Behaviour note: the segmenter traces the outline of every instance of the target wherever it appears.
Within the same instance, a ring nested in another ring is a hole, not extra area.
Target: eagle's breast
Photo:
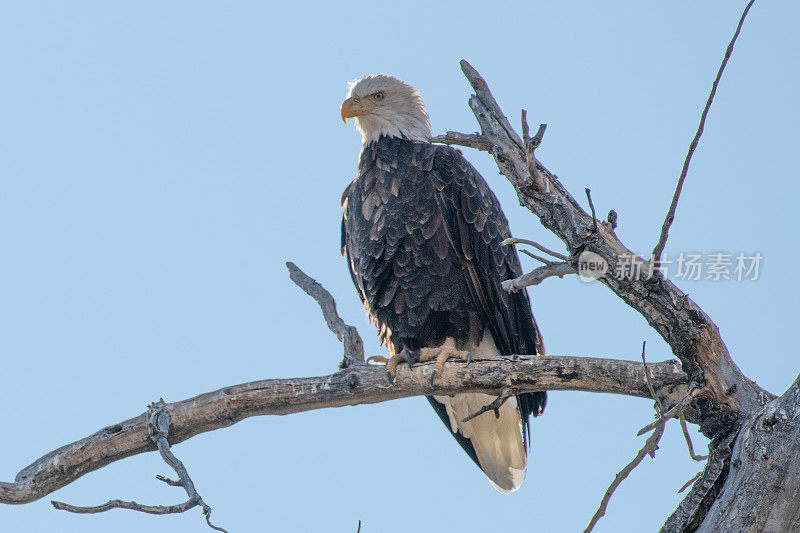
[[[464,340],[482,333],[468,290],[463,267],[454,253],[437,196],[447,186],[433,169],[437,148],[431,144],[400,139],[382,138],[364,147],[362,152],[358,177],[350,184],[343,197],[345,212],[343,223],[346,236],[345,247],[356,284],[369,315],[378,326],[381,339],[398,350],[404,347],[413,348],[440,343],[448,336]]]

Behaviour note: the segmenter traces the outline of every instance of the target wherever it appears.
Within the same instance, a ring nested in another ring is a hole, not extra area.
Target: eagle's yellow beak
[[[346,124],[347,118],[355,117],[361,114],[361,110],[357,100],[351,97],[344,101],[341,107],[341,116],[344,123]]]

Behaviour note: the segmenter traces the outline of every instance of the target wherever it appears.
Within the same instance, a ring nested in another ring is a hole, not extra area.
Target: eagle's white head
[[[383,135],[390,137],[401,137],[417,141],[429,141],[432,136],[430,121],[419,92],[413,87],[392,76],[381,74],[367,76],[350,83],[348,97],[341,106],[341,115],[343,120],[355,117],[365,145]]]

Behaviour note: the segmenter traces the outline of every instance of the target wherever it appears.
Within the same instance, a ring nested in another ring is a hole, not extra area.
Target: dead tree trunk
[[[662,532],[680,532],[685,531],[712,532],[734,531],[781,532],[800,531],[800,375],[785,393],[735,425],[730,434],[715,438],[710,447],[713,455],[705,471],[715,470],[716,482],[691,493],[663,527]]]

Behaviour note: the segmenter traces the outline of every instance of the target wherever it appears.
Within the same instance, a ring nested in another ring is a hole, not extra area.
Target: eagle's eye
[[[379,100],[383,99],[384,95],[385,94],[381,91],[374,94],[373,97],[375,100]]]

